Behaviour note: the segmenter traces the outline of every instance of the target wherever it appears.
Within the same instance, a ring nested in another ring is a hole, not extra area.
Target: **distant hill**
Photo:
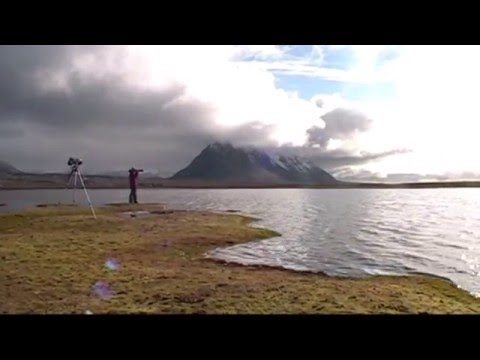
[[[188,166],[171,177],[170,180],[198,180],[224,182],[240,182],[244,184],[254,183],[283,184],[333,184],[337,183],[334,177],[309,161],[296,157],[289,157],[266,152],[255,148],[236,148],[230,144],[217,142],[206,147]]]
[[[22,172],[13,166],[6,162],[0,160],[0,174],[19,174]]]
[[[90,176],[107,176],[116,177],[127,178],[128,176],[128,172],[129,168],[127,168],[123,170],[115,170],[103,172],[94,173],[90,173]],[[148,169],[144,169],[144,172],[141,173],[141,176],[150,178],[152,177],[159,178],[163,178],[159,175],[158,171]]]
[[[358,182],[353,179],[349,181],[339,181],[325,171],[309,161],[298,157],[283,156],[275,153],[252,148],[235,148],[231,144],[215,143],[208,146],[185,168],[168,179],[158,176],[155,171],[147,169],[140,177],[140,187],[145,188],[301,188],[324,189],[330,188],[345,189],[357,188],[376,189],[387,189],[404,188],[413,189],[436,188],[458,188],[471,187],[480,188],[480,181],[438,181],[398,183]],[[65,189],[69,171],[62,173],[26,173],[3,161],[0,161],[0,190],[7,189]],[[95,189],[128,189],[128,170],[106,172],[102,174],[84,174],[85,183],[88,188]]]

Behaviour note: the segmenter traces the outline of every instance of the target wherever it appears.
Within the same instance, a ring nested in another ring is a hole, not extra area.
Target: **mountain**
[[[253,148],[235,148],[230,144],[217,142],[206,147],[188,166],[171,177],[170,180],[201,180],[219,182],[280,184],[336,184],[335,178],[322,169],[307,160],[296,157],[289,157],[266,152],[262,150]]]
[[[20,171],[13,166],[6,162],[0,160],[0,174],[18,174],[22,172]]]

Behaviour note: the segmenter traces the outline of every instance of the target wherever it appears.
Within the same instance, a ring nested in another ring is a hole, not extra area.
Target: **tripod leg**
[[[67,187],[69,186],[72,180],[72,175],[73,175],[75,171],[73,168],[68,177],[67,183]]]
[[[87,199],[93,215],[96,220],[96,215],[93,207],[89,196],[85,185],[83,179],[83,178],[79,170],[78,171],[78,175],[80,179],[80,181],[82,185]]]
[[[76,204],[76,195],[77,179],[78,175],[77,170],[74,175],[74,180],[73,197],[73,203]]]

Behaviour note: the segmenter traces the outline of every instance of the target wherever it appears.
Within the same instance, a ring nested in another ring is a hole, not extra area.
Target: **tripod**
[[[73,196],[73,203],[76,204],[76,195],[77,179],[80,179],[81,184],[83,188],[88,202],[94,218],[96,219],[96,215],[92,204],[88,193],[84,182],[83,177],[78,167],[78,165],[74,165],[73,167],[72,165],[72,171],[70,174],[68,181],[67,186],[69,185],[72,179],[72,174],[73,176],[74,181]]]

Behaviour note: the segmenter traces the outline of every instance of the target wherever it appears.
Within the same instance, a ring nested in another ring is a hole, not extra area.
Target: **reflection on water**
[[[194,190],[168,189],[139,190],[139,201],[164,202],[174,208],[224,210],[236,210],[262,219],[258,224],[281,232],[281,237],[211,251],[208,255],[226,260],[249,264],[275,265],[293,269],[318,271],[337,276],[364,276],[370,274],[401,274],[417,272],[429,273],[449,278],[460,286],[474,293],[480,293],[480,189],[427,189],[409,190],[405,189],[353,190],[271,189]],[[0,212],[18,209],[38,203],[71,202],[71,193],[64,190],[34,190],[30,191],[0,191],[0,203],[6,203],[7,207],[0,207]],[[128,192],[124,190],[89,190],[93,201],[96,205],[114,202],[125,202]]]

